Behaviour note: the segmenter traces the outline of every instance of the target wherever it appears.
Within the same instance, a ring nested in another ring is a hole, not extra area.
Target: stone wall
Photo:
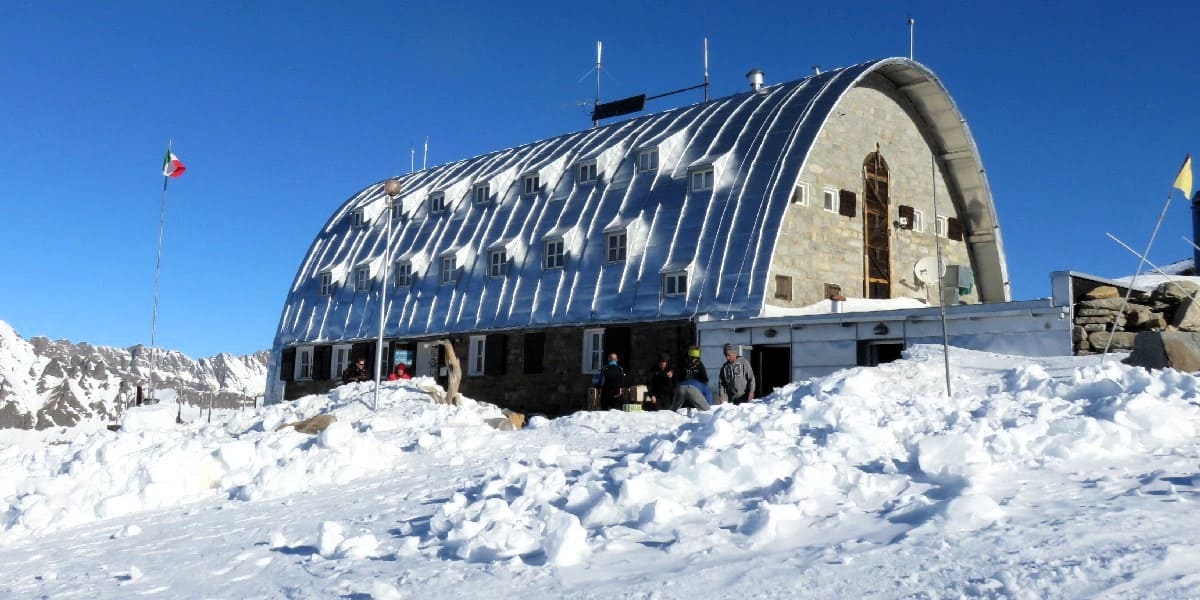
[[[1076,355],[1102,353],[1111,335],[1110,351],[1127,352],[1132,350],[1138,332],[1176,331],[1200,332],[1200,303],[1192,299],[1200,290],[1200,285],[1188,281],[1168,282],[1162,284],[1149,293],[1137,290],[1133,290],[1122,310],[1126,289],[1076,278],[1073,282],[1076,299],[1074,310],[1073,342]]]
[[[889,168],[889,224],[899,220],[898,206],[911,206],[923,213],[923,231],[892,228],[890,237],[891,297],[913,297],[936,304],[940,301],[935,290],[914,282],[913,265],[922,257],[935,255],[935,216],[959,217],[939,161],[936,177],[930,172],[934,163],[928,135],[915,108],[883,76],[872,75],[846,93],[823,128],[797,181],[808,188],[808,206],[791,204],[785,216],[768,283],[768,303],[779,306],[804,306],[825,298],[825,283],[838,284],[846,297],[864,297],[864,184],[862,163],[878,147]],[[823,209],[823,190],[828,189],[853,191],[857,197],[856,216],[848,217]],[[945,264],[971,265],[966,242],[939,238]],[[792,302],[774,298],[775,274],[792,277]],[[976,303],[979,295],[975,286],[962,300]]]

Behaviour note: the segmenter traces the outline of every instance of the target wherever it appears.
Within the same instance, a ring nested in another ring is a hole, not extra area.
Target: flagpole
[[[1117,315],[1118,320],[1127,306],[1138,277],[1149,256],[1151,247],[1155,239],[1173,197],[1176,188],[1172,187],[1164,204],[1146,247],[1145,251],[1141,254],[1139,264],[1130,282]],[[1106,362],[1111,343],[1116,331],[1117,325],[1114,320],[1113,329],[1107,339],[1102,355],[1102,362]],[[1183,169],[1190,169],[1190,154],[1185,160],[1180,172],[1182,177]],[[1190,170],[1188,176],[1188,183],[1190,187]],[[1177,185],[1181,177],[1177,177],[1176,183]]]
[[[157,319],[163,237],[165,218],[165,213],[169,176],[163,175],[163,187],[161,196],[160,219],[158,237],[152,317],[151,350],[151,364],[149,398],[156,398],[154,376],[157,365],[156,338]],[[170,152],[171,143],[169,140],[168,153]]]

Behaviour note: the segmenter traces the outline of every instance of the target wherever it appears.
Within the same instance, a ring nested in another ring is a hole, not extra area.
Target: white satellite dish
[[[932,283],[938,279],[944,271],[939,272],[937,259],[932,256],[925,256],[917,261],[914,266],[914,276],[917,282],[925,284]]]

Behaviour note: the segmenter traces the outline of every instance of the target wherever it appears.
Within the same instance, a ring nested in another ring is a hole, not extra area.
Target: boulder
[[[1117,331],[1111,333],[1112,341],[1109,345],[1109,351],[1116,350],[1129,350],[1133,348],[1135,339],[1138,334],[1130,332]],[[1103,351],[1108,343],[1110,332],[1101,331],[1089,334],[1088,338],[1088,342],[1093,351]]]
[[[1094,309],[1120,310],[1125,303],[1122,298],[1105,298],[1103,299],[1086,300],[1079,302],[1079,308]]]
[[[1165,282],[1156,287],[1151,296],[1151,301],[1161,301],[1170,304],[1176,304],[1182,301],[1196,296],[1200,291],[1200,284],[1189,281],[1184,281],[1171,281]]]
[[[319,414],[315,416],[301,421],[283,424],[276,428],[277,431],[289,426],[294,427],[296,431],[312,435],[318,434],[324,430],[337,420],[333,415],[323,414]]]
[[[1117,288],[1113,286],[1102,285],[1095,288],[1087,293],[1082,297],[1086,300],[1093,300],[1113,298],[1120,298],[1121,294]]]
[[[1181,331],[1200,331],[1200,302],[1189,298],[1182,301],[1178,306],[1174,312],[1171,324]]]
[[[1193,372],[1200,371],[1200,332],[1141,332],[1136,335],[1133,352],[1123,362],[1127,364],[1153,369],[1173,368],[1182,372]]]

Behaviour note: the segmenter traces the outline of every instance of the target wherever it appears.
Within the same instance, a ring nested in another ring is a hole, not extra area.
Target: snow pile
[[[141,407],[125,412],[119,432],[97,427],[69,429],[51,443],[24,443],[0,446],[0,471],[13,475],[0,479],[0,542],[32,533],[43,533],[99,520],[215,497],[243,500],[272,498],[337,484],[396,468],[396,458],[405,451],[455,451],[483,444],[494,431],[483,420],[502,415],[496,407],[465,400],[460,407],[435,406],[421,386],[433,384],[428,378],[387,384],[380,390],[380,413],[370,411],[373,389],[370,383],[343,386],[328,396],[312,396],[287,404],[268,407],[259,413],[219,412],[213,423],[200,419],[177,425],[178,404],[163,404]],[[281,425],[319,414],[331,414],[338,420],[315,437]],[[34,432],[22,432],[25,438],[33,438]]]

